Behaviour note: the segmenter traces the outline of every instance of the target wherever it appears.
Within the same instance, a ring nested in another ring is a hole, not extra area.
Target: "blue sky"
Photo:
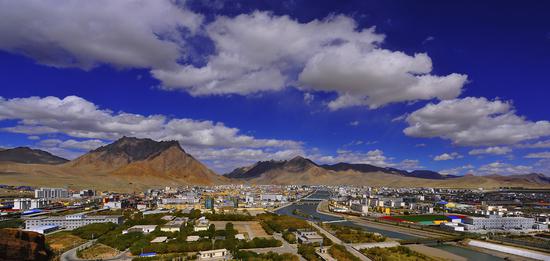
[[[0,1],[0,147],[27,146],[44,149],[62,156],[72,158],[124,135],[178,140],[186,150],[220,173],[260,160],[285,159],[298,155],[307,156],[319,163],[353,162],[413,169],[430,169],[449,174],[518,174],[534,172],[550,173],[550,123],[548,106],[550,75],[550,20],[545,12],[550,6],[542,1],[456,1],[237,1],[99,1],[84,4],[66,0],[65,5],[27,1]]]

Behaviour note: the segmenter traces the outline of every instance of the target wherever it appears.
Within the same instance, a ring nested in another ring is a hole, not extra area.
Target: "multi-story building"
[[[14,205],[12,209],[17,210],[23,210],[36,209],[43,208],[49,205],[50,203],[51,202],[47,199],[43,198],[36,199],[24,198],[18,198],[14,199]]]
[[[516,217],[502,217],[498,215],[491,215],[486,217],[467,217],[463,219],[463,223],[464,227],[468,230],[487,230],[496,229],[500,230],[517,229],[532,229],[536,221],[532,218]]]
[[[35,217],[29,218],[25,220],[25,229],[33,229],[34,227],[51,226],[56,226],[70,230],[83,226],[90,224],[97,223],[106,223],[110,222],[116,224],[123,224],[123,217],[115,215],[109,216],[88,216],[81,213],[77,214],[62,216],[45,216]]]
[[[61,188],[41,188],[35,190],[35,198],[68,198],[69,196],[67,189]]]
[[[296,237],[298,242],[302,244],[310,244],[317,243],[321,244],[323,241],[323,237],[321,236],[315,231],[304,229],[298,229],[296,233]]]

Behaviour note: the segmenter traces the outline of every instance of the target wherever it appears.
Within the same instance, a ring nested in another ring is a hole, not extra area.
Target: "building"
[[[58,216],[45,216],[35,217],[29,218],[25,220],[25,228],[29,230],[37,227],[50,226],[56,226],[70,230],[90,224],[97,223],[106,223],[123,224],[123,217],[114,215],[110,216],[88,216],[84,214],[72,214],[74,215]]]
[[[368,205],[356,203],[354,203],[351,205],[351,209],[354,211],[359,212],[363,214],[368,214]]]
[[[188,220],[188,218],[177,218],[167,223],[161,227],[161,231],[166,232],[179,232],[181,227],[186,224],[186,223]]]
[[[35,198],[68,198],[69,196],[67,189],[61,188],[41,188],[35,190]]]
[[[125,234],[133,232],[137,232],[145,234],[147,234],[152,232],[156,230],[157,225],[136,225],[122,231],[122,234]]]
[[[516,217],[503,217],[496,215],[491,215],[486,217],[467,217],[463,219],[463,223],[460,223],[468,230],[493,230],[491,229],[499,230],[522,229],[532,229],[536,221],[532,218]]]
[[[59,227],[54,225],[50,225],[46,226],[42,226],[34,227],[26,230],[36,232],[42,234],[46,234],[55,231],[59,229]]]
[[[198,260],[230,260],[231,258],[230,252],[226,249],[214,249],[216,250],[200,251],[199,250],[198,256]]]
[[[14,205],[12,209],[17,210],[23,210],[36,209],[43,208],[49,205],[50,203],[51,202],[47,199],[43,198],[34,199],[26,198],[16,198],[18,199],[14,199]]]
[[[214,207],[214,199],[209,197],[207,197],[205,201],[205,208],[208,209],[213,209]]]
[[[200,218],[195,222],[194,231],[196,232],[200,231],[204,231],[208,230],[209,226],[209,220],[207,219],[204,216]]]
[[[261,194],[260,196],[260,200],[263,201],[275,201],[279,202],[286,201],[286,197],[281,194]]]
[[[310,244],[317,243],[321,244],[323,241],[323,237],[319,235],[316,231],[313,231],[305,229],[298,229],[297,233],[296,231],[296,236],[298,243],[303,244]]]

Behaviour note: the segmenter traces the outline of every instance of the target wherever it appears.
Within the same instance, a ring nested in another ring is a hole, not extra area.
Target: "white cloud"
[[[511,148],[504,146],[496,146],[492,147],[489,147],[481,149],[474,149],[470,151],[469,150],[469,155],[476,155],[487,154],[502,155],[510,153],[512,150]]]
[[[189,11],[171,1],[166,0],[150,1],[139,0],[135,1],[124,0],[116,1],[105,0],[89,1],[34,1],[23,0],[19,1],[0,1],[0,49],[29,56],[43,64],[58,67],[76,67],[84,69],[90,69],[100,64],[110,64],[116,67],[149,68],[175,68],[179,59],[185,56],[185,47],[182,31],[195,32],[202,23],[202,16]]]
[[[300,22],[287,16],[280,16],[258,11],[233,17],[219,16],[209,23],[205,23],[202,15],[194,13],[175,1],[122,0],[118,1],[103,0],[82,2],[73,0],[59,2],[51,0],[41,1],[0,1],[0,49],[30,57],[42,64],[58,67],[75,67],[88,70],[104,63],[119,68],[149,68],[152,76],[161,81],[161,88],[172,90],[183,90],[195,96],[233,94],[246,95],[259,92],[280,90],[289,86],[297,86],[306,92],[334,92],[340,96],[328,105],[333,110],[358,105],[377,108],[388,103],[432,99],[452,99],[460,94],[467,77],[460,74],[441,76],[432,75],[432,62],[426,53],[410,55],[397,51],[382,49],[381,44],[385,36],[375,32],[373,28],[360,28],[352,17],[341,15],[332,15],[322,20]],[[212,53],[203,52],[204,37],[211,41],[214,48]],[[205,61],[204,65],[200,66],[191,61]],[[197,44],[194,37],[201,37]]]
[[[71,139],[65,140],[65,141],[57,139],[46,139],[42,140],[38,143],[39,146],[48,148],[57,147],[67,149],[72,149],[88,151],[93,150],[97,148],[108,144],[98,139],[94,139],[79,141]]]
[[[550,151],[544,151],[546,152],[531,153],[525,156],[525,158],[529,158],[544,159],[550,159]]]
[[[372,150],[365,153],[361,152],[345,150],[338,150],[336,156],[328,155],[315,155],[309,156],[315,161],[324,164],[332,164],[342,162],[350,163],[354,163],[369,164],[382,167],[394,166],[395,164],[390,162],[392,159],[385,156],[382,150],[376,149],[377,150]]]
[[[452,153],[444,153],[440,155],[434,157],[434,160],[437,161],[443,161],[456,159],[464,157],[458,153],[454,152]]]
[[[39,140],[40,138],[41,137],[34,135],[30,135],[32,136],[27,136],[27,139],[32,140]]]
[[[426,100],[436,98],[441,100],[456,98],[461,92],[463,86],[467,80],[467,75],[453,74],[441,77],[428,74],[432,71],[431,59],[425,54],[417,54],[410,56],[401,52],[394,52],[382,49],[369,49],[355,43],[347,43],[338,46],[328,47],[310,59],[301,73],[299,79],[303,86],[320,91],[334,91],[341,95],[335,100],[330,102],[328,106],[332,110],[353,106],[367,106],[374,109],[389,103],[420,100]]]
[[[474,169],[474,166],[470,164],[450,169],[444,169],[439,171],[440,174],[447,175],[458,175],[470,172]]]
[[[479,167],[476,174],[485,175],[491,175],[495,174],[502,175],[527,174],[533,172],[533,168],[529,166],[519,165],[514,165],[497,161],[497,162],[490,163]]]
[[[315,98],[315,96],[313,94],[305,92],[304,95],[304,102],[307,104],[311,104]]]
[[[516,147],[523,148],[550,148],[550,140],[542,140],[544,141],[540,141],[533,143],[520,144]]]
[[[170,119],[162,115],[151,115],[147,116],[122,112],[114,113],[110,110],[100,109],[94,104],[82,98],[75,96],[68,96],[62,99],[52,96],[43,98],[37,97],[5,99],[0,97],[0,120],[19,120],[17,125],[3,128],[4,131],[32,134],[63,133],[73,137],[112,140],[125,136],[146,137],[158,140],[178,140],[184,146],[223,147],[301,147],[299,142],[289,140],[267,139],[257,139],[251,136],[240,134],[239,129],[227,127],[221,122],[203,121],[188,119]]]
[[[406,135],[414,137],[438,137],[450,140],[456,145],[467,146],[491,146],[509,144],[542,137],[550,136],[550,121],[541,121],[533,122],[527,120],[523,117],[516,115],[511,103],[498,100],[490,101],[485,98],[466,97],[468,98],[441,101],[437,104],[430,104],[410,114],[406,120],[409,126],[403,131]]]
[[[351,126],[357,126],[361,123],[358,121],[353,121],[348,124]]]

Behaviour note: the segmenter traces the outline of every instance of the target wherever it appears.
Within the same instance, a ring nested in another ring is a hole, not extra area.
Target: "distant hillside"
[[[17,147],[10,149],[0,149],[0,161],[20,163],[29,164],[61,164],[66,162],[69,160],[57,156],[45,151],[36,149],[32,149],[27,147]]]
[[[493,188],[505,186],[546,187],[550,186],[550,178],[540,174],[535,174],[504,176],[497,175],[491,176],[465,176],[443,175],[437,172],[428,170],[419,170],[409,171],[392,168],[387,168],[366,164],[339,163],[331,165],[319,165],[308,159],[301,157],[296,157],[287,161],[261,161],[250,166],[237,168],[225,176],[252,184],[314,184],[337,185],[341,184],[354,185],[407,187],[417,186],[450,187],[467,187],[471,188],[480,187],[489,187]]]

